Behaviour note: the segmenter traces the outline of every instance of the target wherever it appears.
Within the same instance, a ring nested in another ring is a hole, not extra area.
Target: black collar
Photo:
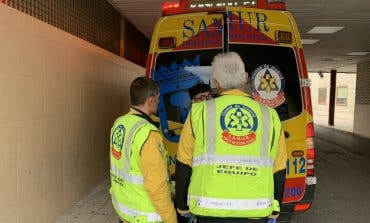
[[[132,107],[131,108],[133,109],[139,113],[140,114],[133,114],[135,115],[142,118],[146,120],[150,123],[157,127],[158,129],[159,127],[159,123],[152,120],[151,117],[139,109]]]

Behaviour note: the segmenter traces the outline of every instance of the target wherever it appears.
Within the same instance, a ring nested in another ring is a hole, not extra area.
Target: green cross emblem
[[[231,113],[230,119],[228,124],[228,128],[233,128],[237,131],[241,131],[245,129],[250,129],[251,127],[250,123],[249,122],[249,117],[243,113],[241,109],[239,108],[237,108],[235,112],[232,115]]]

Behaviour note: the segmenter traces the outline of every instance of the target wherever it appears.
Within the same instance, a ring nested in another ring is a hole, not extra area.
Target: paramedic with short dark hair
[[[175,209],[171,199],[168,165],[168,153],[160,133],[156,125],[149,116],[157,112],[159,100],[159,85],[154,81],[146,77],[139,77],[134,80],[130,87],[131,109],[127,114],[116,119],[111,130],[110,145],[110,153],[111,167],[110,171],[111,179],[111,186],[110,191],[114,208],[120,219],[120,222],[135,223],[177,223],[177,218]]]
[[[202,83],[198,83],[190,88],[189,91],[189,95],[191,99],[191,102],[194,103],[203,101],[208,100],[212,98],[210,85]]]
[[[280,120],[276,111],[254,100],[242,90],[247,81],[247,76],[243,62],[239,55],[233,52],[217,54],[212,63],[213,71],[213,77],[219,97],[209,100],[193,104],[191,111],[183,127],[180,139],[176,167],[176,202],[179,213],[185,216],[195,215],[198,223],[223,223],[227,222],[244,223],[252,222],[257,223],[267,222],[269,218],[278,216],[282,199],[287,158],[285,140]]]

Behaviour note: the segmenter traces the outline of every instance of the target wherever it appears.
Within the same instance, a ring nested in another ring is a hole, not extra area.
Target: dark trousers
[[[239,218],[223,218],[211,217],[197,216],[197,223],[266,223],[268,222],[268,218],[255,219]]]

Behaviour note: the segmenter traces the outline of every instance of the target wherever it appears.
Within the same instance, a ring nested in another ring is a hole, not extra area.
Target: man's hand
[[[280,213],[280,205],[278,201],[276,200],[274,200],[273,203],[273,210],[269,217],[267,218],[269,218],[268,223],[274,223],[276,222],[278,217]]]
[[[273,211],[268,218],[271,219],[277,219],[279,215],[279,212],[275,211]]]
[[[192,214],[191,213],[189,210],[183,210],[177,209],[178,213],[183,217],[189,218]]]
[[[189,219],[189,221],[187,222],[191,223],[196,222],[196,219],[194,215],[188,210],[181,210],[177,209],[177,210],[182,217]]]

